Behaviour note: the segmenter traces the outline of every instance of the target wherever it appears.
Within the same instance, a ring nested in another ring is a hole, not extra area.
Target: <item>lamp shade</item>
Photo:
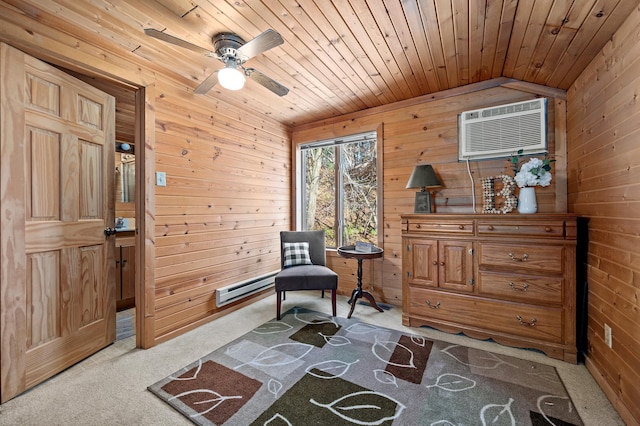
[[[416,165],[406,186],[407,189],[412,188],[434,188],[440,187],[442,185],[437,176],[432,166],[430,165]]]
[[[243,88],[245,82],[245,78],[244,74],[233,65],[233,63],[228,63],[225,67],[218,71],[218,80],[223,88],[230,90],[239,90]]]

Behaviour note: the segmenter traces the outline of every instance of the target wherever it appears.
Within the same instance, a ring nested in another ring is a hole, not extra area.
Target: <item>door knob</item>
[[[108,227],[104,229],[104,233],[106,237],[116,234],[116,228],[112,228]]]

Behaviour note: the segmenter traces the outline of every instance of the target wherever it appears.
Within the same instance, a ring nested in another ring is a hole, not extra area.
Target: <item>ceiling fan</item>
[[[222,87],[231,90],[239,90],[244,86],[245,76],[250,78],[279,96],[284,96],[289,92],[288,88],[255,69],[243,66],[246,61],[268,50],[284,43],[284,41],[279,33],[271,29],[265,31],[250,41],[246,42],[238,35],[225,32],[214,35],[212,39],[215,50],[211,51],[160,31],[153,29],[144,29],[145,34],[158,39],[220,60],[225,65],[220,70],[216,70],[197,86],[193,93],[200,94],[205,94],[219,82]]]

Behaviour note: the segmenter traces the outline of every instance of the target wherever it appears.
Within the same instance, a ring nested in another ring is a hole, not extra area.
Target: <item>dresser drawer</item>
[[[565,248],[561,246],[533,244],[529,245],[525,244],[510,244],[490,243],[480,242],[478,245],[479,264],[480,268],[487,267],[493,267],[508,268],[514,272],[521,271],[534,271],[558,273],[563,273],[564,269]]]
[[[444,322],[448,321],[480,329],[484,329],[522,337],[537,339],[553,342],[560,342],[562,338],[562,308],[555,308],[529,305],[507,302],[420,288],[414,288],[409,286],[405,288],[409,293],[408,304],[405,308],[410,315]]]
[[[563,298],[563,292],[564,280],[560,277],[547,277],[505,274],[482,271],[479,272],[477,283],[477,288],[480,295],[491,296],[507,300],[521,301],[522,302],[544,304],[544,303],[561,305]]]
[[[565,222],[562,220],[541,222],[520,220],[521,221],[505,221],[499,222],[482,220],[478,220],[477,226],[478,236],[487,237],[489,236],[504,237],[508,236],[513,237],[527,237],[546,238],[563,239],[565,236]]]
[[[473,220],[437,220],[439,221],[431,220],[410,220],[406,222],[404,229],[405,229],[409,232],[426,233],[442,233],[459,235],[460,234],[465,234],[472,235],[474,231],[473,224]]]

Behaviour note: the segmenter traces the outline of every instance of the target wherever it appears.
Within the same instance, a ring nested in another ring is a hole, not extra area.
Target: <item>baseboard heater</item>
[[[270,287],[274,285],[275,277],[279,271],[275,271],[260,276],[236,283],[222,288],[216,289],[216,306],[220,307],[251,295]]]

